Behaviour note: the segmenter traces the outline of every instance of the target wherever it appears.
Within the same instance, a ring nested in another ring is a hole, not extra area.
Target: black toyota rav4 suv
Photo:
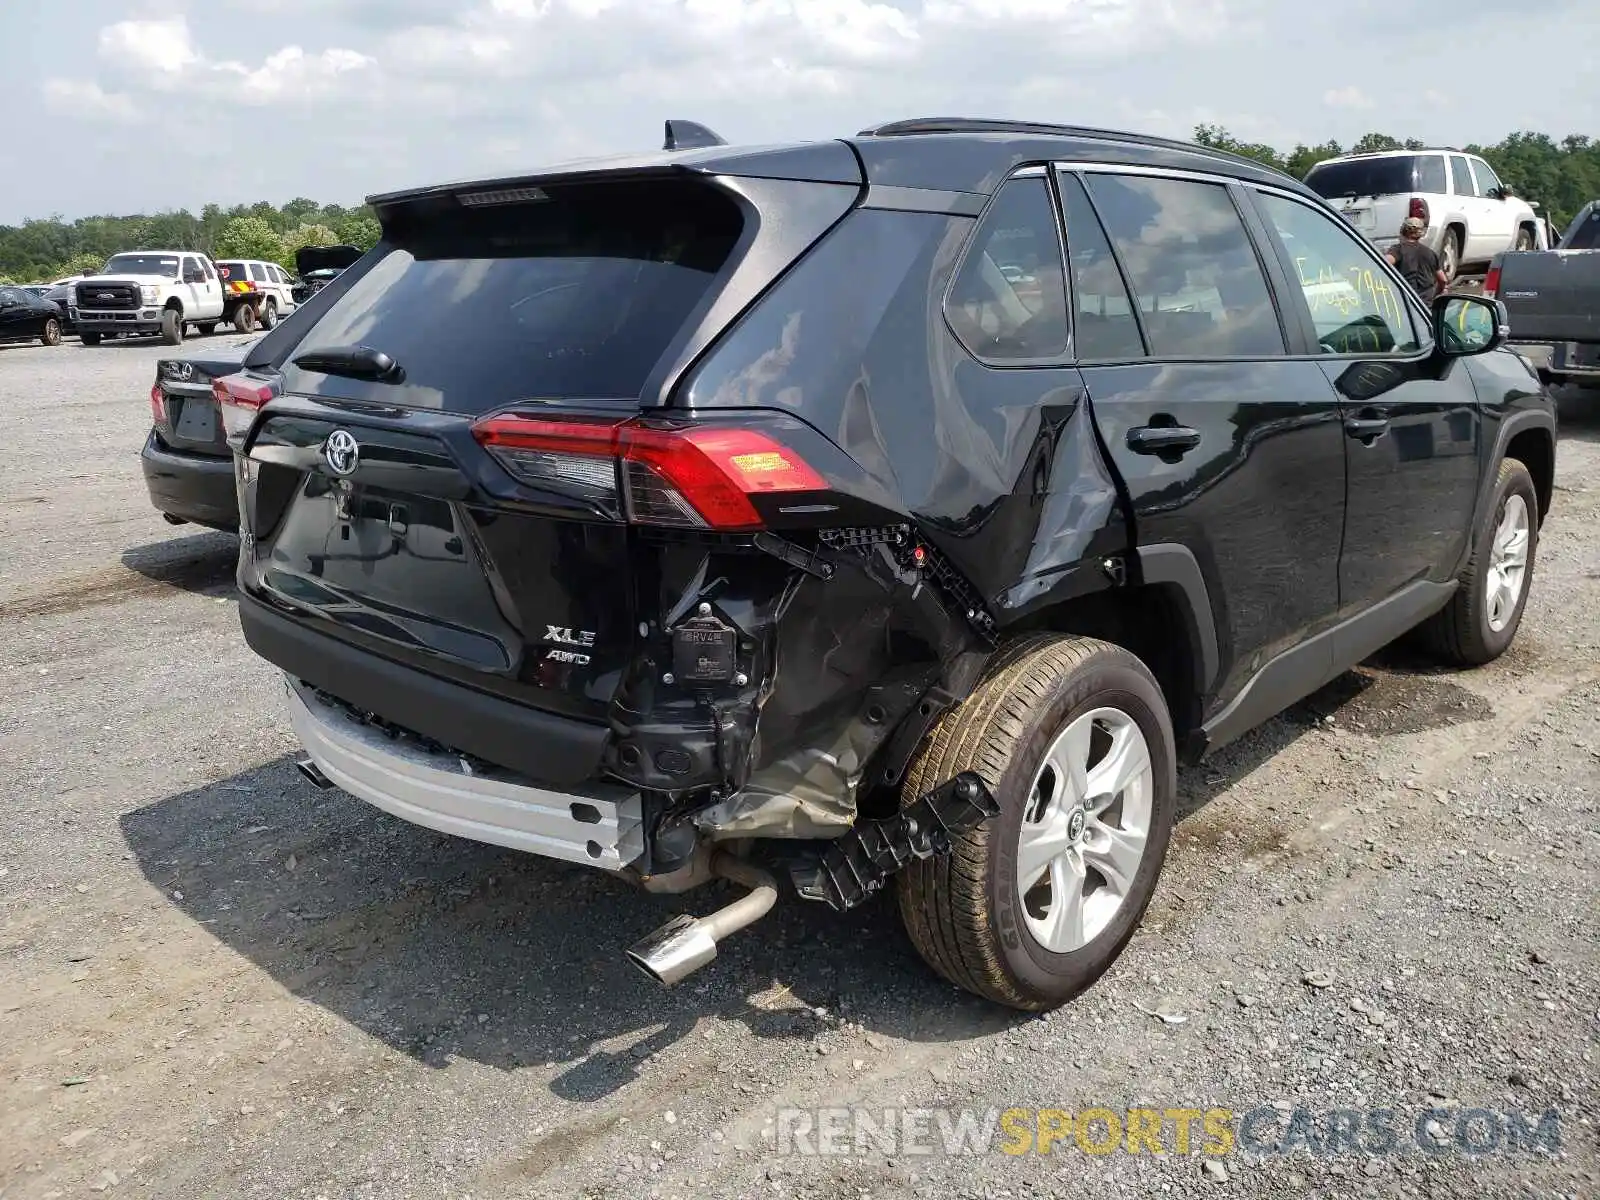
[[[1470,667],[1501,655],[1517,631],[1553,486],[1554,408],[1527,364],[1508,350],[1497,302],[1451,295],[1426,308],[1367,243],[1308,189],[1261,165],[1183,144],[1086,128],[918,119],[819,144],[739,149],[680,133],[662,153],[374,197],[384,238],[214,386],[234,448],[241,509],[240,614],[249,645],[283,671],[305,775],[427,827],[602,869],[663,892],[724,878],[750,890],[706,918],[680,917],[628,953],[660,980],[679,980],[787,892],[845,910],[891,885],[915,948],[946,979],[1005,1005],[1038,1010],[1063,1002],[1105,970],[1130,936],[1153,891],[1174,825],[1176,762],[1204,756],[1411,630],[1446,661]]]

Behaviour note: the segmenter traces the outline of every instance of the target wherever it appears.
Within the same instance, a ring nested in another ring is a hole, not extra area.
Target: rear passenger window
[[[1364,354],[1415,351],[1418,347],[1416,333],[1405,302],[1387,273],[1382,271],[1359,239],[1338,222],[1294,201],[1266,193],[1257,193],[1259,204],[1284,246],[1309,308],[1321,351],[1334,354]]]
[[[1419,192],[1441,195],[1447,192],[1444,157],[1437,155],[1419,155],[1416,160],[1416,187]]]
[[[1087,187],[1119,256],[1141,312],[1152,357],[1271,357],[1286,354],[1286,347],[1264,276],[1241,219],[1224,185],[1166,178],[1096,174],[1088,176]]]
[[[267,282],[267,277],[263,265],[259,263],[250,263],[249,267],[251,278],[257,282]]]
[[[1057,224],[1045,177],[1016,178],[1004,184],[980,223],[949,293],[946,315],[955,334],[974,357],[989,361],[1037,360],[1061,356],[1068,342],[1063,264]]]
[[[1459,196],[1476,196],[1477,192],[1475,188],[1467,159],[1462,156],[1451,156],[1449,160],[1454,184],[1454,193]]]
[[[1076,175],[1058,175],[1066,225],[1068,260],[1071,275],[1076,355],[1080,360],[1142,358],[1145,350],[1129,295],[1104,232]]]

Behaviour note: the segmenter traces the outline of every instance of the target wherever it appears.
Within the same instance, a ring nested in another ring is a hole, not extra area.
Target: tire
[[[196,326],[199,333],[203,336],[211,336],[215,333],[218,322],[214,321],[198,322]]]
[[[81,332],[80,339],[82,345],[90,347],[95,347],[101,345],[102,335],[98,332]]]
[[[181,312],[173,308],[168,308],[163,311],[161,319],[161,341],[167,345],[178,345],[183,342],[185,331]]]
[[[1534,250],[1536,240],[1534,232],[1524,227],[1519,229],[1515,242],[1514,249],[1519,252]]]
[[[1454,282],[1461,266],[1462,241],[1460,232],[1452,227],[1446,231],[1440,253],[1440,268],[1444,273],[1448,282]]]
[[[41,334],[41,343],[46,346],[60,346],[62,339],[62,332],[60,322],[55,318],[47,318]]]
[[[1479,666],[1495,660],[1509,648],[1519,627],[1533,578],[1539,531],[1537,494],[1528,468],[1516,459],[1504,459],[1499,466],[1491,500],[1478,527],[1473,532],[1472,553],[1449,605],[1418,628],[1424,646],[1443,660],[1457,666]],[[1504,586],[1500,586],[1499,604],[1491,601],[1490,590],[1507,583],[1506,573],[1520,553],[1516,535],[1519,529],[1524,533],[1520,543],[1521,573],[1515,580],[1515,597],[1508,600]]]
[[[277,307],[275,299],[269,297],[266,301],[262,311],[260,325],[265,332],[273,329],[277,322]]]
[[[232,322],[236,330],[242,333],[250,333],[256,326],[256,314],[254,308],[249,304],[241,304],[233,315]]]
[[[1112,964],[1136,927],[1156,887],[1175,818],[1175,749],[1171,721],[1161,691],[1143,662],[1119,647],[1093,639],[1037,635],[1016,644],[1000,657],[968,701],[942,718],[914,760],[901,789],[906,804],[966,769],[983,776],[1000,804],[1000,815],[957,839],[950,854],[911,863],[897,878],[898,904],[904,925],[917,951],[938,974],[965,990],[1012,1008],[1038,1012],[1061,1005],[1095,981]],[[1055,822],[1038,820],[1037,801],[1046,794],[1063,835],[1081,840],[1050,862],[1078,872],[1073,895],[1091,882],[1081,869],[1109,828],[1126,834],[1145,826],[1145,840],[1135,868],[1083,913],[1083,926],[1054,950],[1042,929],[1057,912],[1054,891],[1042,905],[1039,889],[1056,868],[1045,870],[1025,896],[1017,875],[1025,828],[1036,836]],[[1148,769],[1103,809],[1116,824],[1091,820],[1074,826],[1072,786],[1045,763],[1052,751],[1071,747],[1066,731],[1083,730],[1088,780],[1109,757],[1094,761],[1092,750],[1103,747],[1107,727],[1127,738],[1136,731],[1147,751]]]

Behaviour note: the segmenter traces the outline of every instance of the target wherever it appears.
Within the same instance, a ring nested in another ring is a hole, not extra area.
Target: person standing
[[[1421,240],[1426,230],[1424,222],[1420,218],[1408,217],[1402,223],[1400,230],[1400,241],[1389,250],[1386,256],[1424,301],[1430,303],[1447,288],[1450,281],[1441,269],[1438,255]]]

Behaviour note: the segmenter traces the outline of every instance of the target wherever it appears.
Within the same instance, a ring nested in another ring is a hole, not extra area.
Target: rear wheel
[[[101,345],[102,335],[98,332],[82,332],[80,335],[80,341],[84,346],[93,347]]]
[[[161,338],[164,344],[171,345],[177,345],[183,343],[185,330],[181,312],[176,309],[170,308],[163,311],[161,322]]]
[[[1086,638],[1038,636],[1014,646],[967,701],[941,721],[911,767],[902,792],[908,802],[963,771],[975,770],[985,779],[1002,807],[999,816],[955,840],[951,854],[910,864],[896,879],[900,911],[910,938],[928,964],[953,984],[1007,1006],[1036,1012],[1061,1004],[1091,984],[1112,964],[1137,925],[1153,893],[1170,838],[1175,809],[1175,748],[1168,711],[1157,683],[1139,660],[1118,646]]]
[[[62,339],[62,332],[59,320],[55,318],[47,318],[41,333],[41,342],[47,346],[58,346]]]
[[[237,330],[244,333],[250,333],[256,326],[256,313],[252,305],[242,303],[234,313],[232,322]]]
[[[1447,282],[1454,282],[1459,269],[1461,258],[1461,233],[1452,227],[1446,231],[1440,254],[1440,270],[1445,274]]]
[[[1492,500],[1473,535],[1473,551],[1449,605],[1418,629],[1425,645],[1445,661],[1462,666],[1478,666],[1498,658],[1510,646],[1519,628],[1533,574],[1539,531],[1537,493],[1527,466],[1513,458],[1500,463]]]
[[[266,301],[261,314],[261,329],[271,331],[277,323],[277,307],[275,299],[269,297]]]

